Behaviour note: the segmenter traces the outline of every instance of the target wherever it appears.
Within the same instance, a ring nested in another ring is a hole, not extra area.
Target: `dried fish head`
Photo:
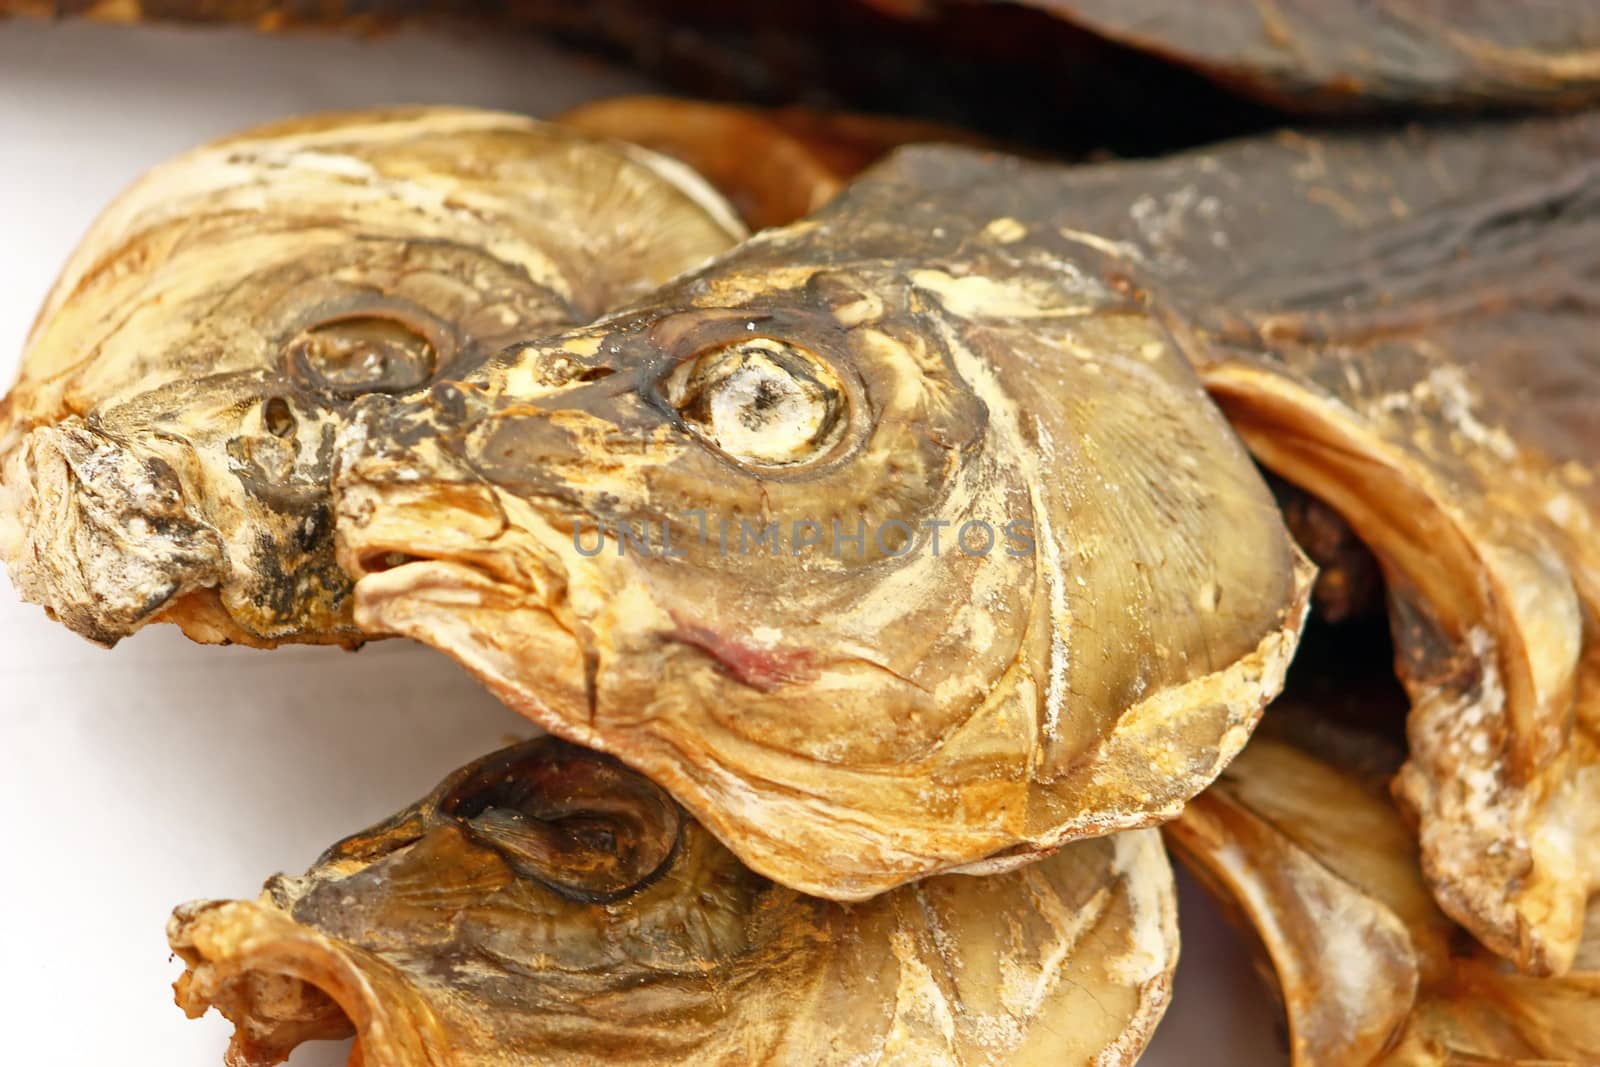
[[[989,156],[900,155],[807,221],[761,234],[712,266],[590,326],[514,348],[422,399],[367,398],[341,441],[339,557],[357,579],[357,621],[370,630],[403,633],[451,652],[510,704],[556,734],[613,753],[662,784],[755,870],[809,893],[856,900],[941,869],[1019,862],[1068,840],[1151,823],[1175,813],[1237,750],[1280,681],[1303,616],[1308,574],[1260,477],[1157,321],[1099,279],[1074,271],[1055,248],[1017,241],[1026,229],[1011,213],[1039,190],[990,181]]]
[[[236,1024],[230,1063],[258,1067],[280,1062],[302,1040],[356,1034],[355,1062],[401,1067],[492,1067],[557,1059],[571,1064],[781,1064],[1132,1065],[1165,1007],[1177,947],[1172,879],[1155,830],[1077,844],[1023,870],[984,879],[948,875],[851,906],[805,897],[751,873],[652,784],[606,757],[545,737],[496,754],[453,775],[422,803],[331,848],[304,877],[271,879],[259,901],[194,903],[177,909],[168,936],[189,969],[177,984],[179,1003],[193,1016],[215,1005]]]
[[[175,621],[196,640],[270,645],[285,641],[358,641],[349,613],[349,582],[333,560],[328,492],[335,432],[357,396],[411,392],[472,365],[511,341],[585,320],[725,249],[744,232],[717,194],[675,162],[506,114],[436,109],[325,116],[283,123],[217,142],[156,170],[123,196],[95,225],[64,271],[33,329],[18,382],[0,409],[0,544],[17,588],[84,636],[109,644],[155,619]]]

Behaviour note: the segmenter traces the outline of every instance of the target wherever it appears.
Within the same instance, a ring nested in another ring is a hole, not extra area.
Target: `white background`
[[[0,1062],[26,1067],[113,1063],[123,1067],[219,1067],[229,1028],[216,1014],[190,1023],[173,1004],[169,985],[181,970],[164,945],[164,919],[174,903],[197,897],[253,897],[267,873],[301,870],[329,843],[415,799],[453,768],[528,730],[439,655],[396,640],[353,654],[316,648],[260,652],[192,646],[169,627],[147,631],[110,652],[90,646],[20,602],[0,583],[0,1013],[6,1036]],[[259,38],[243,32],[0,23],[0,380],[10,381],[31,318],[60,264],[98,210],[146,167],[207,138],[294,112],[380,104],[457,103],[546,114],[592,96],[647,87],[627,75],[518,40],[404,33],[369,42],[336,38]],[[1184,884],[1184,951],[1174,1007],[1143,1063],[1152,1067],[1230,1067],[1281,1062],[1269,998],[1209,901]],[[344,1046],[303,1046],[293,1067],[333,1067],[344,1062]]]

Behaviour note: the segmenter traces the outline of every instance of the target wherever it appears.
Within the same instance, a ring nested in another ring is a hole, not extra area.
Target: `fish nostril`
[[[429,391],[429,402],[439,418],[452,425],[459,425],[467,420],[468,412],[468,402],[466,394],[460,386],[451,382],[436,383]]]
[[[284,398],[275,396],[268,399],[265,404],[262,417],[264,427],[272,436],[283,439],[293,436],[296,430],[297,422],[290,406]]]
[[[590,383],[604,379],[616,373],[613,368],[604,366],[595,366],[584,371],[577,376],[577,381],[583,383]]]

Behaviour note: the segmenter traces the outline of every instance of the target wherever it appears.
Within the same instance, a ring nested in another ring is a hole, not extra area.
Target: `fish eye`
[[[667,396],[691,430],[734,460],[753,466],[786,467],[807,463],[829,452],[842,438],[848,415],[847,393],[836,374],[823,360],[801,347],[775,339],[758,337],[739,340],[706,350],[681,364],[667,381]]]
[[[352,397],[374,392],[397,394],[419,388],[433,377],[440,361],[438,350],[430,338],[407,322],[386,315],[360,314],[331,319],[303,329],[290,342],[286,352],[293,375],[315,389],[341,397]]]
[[[669,796],[652,782],[603,755],[551,738],[541,738],[487,759],[451,788],[438,805],[441,813],[456,822],[468,836],[500,853],[514,871],[567,898],[591,904],[621,900],[654,882],[672,865],[683,828],[683,814]]]

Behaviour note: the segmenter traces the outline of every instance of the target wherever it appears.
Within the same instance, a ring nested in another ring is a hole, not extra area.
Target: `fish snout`
[[[0,549],[19,594],[86,638],[108,646],[133,633],[186,593],[220,584],[227,567],[222,535],[198,513],[174,460],[115,440],[76,417],[30,429],[4,461],[0,473]]]
[[[354,618],[368,633],[412,634],[418,613],[448,606],[465,610],[507,610],[532,604],[547,610],[561,610],[568,588],[567,552],[557,530],[525,502],[502,491],[477,469],[461,432],[438,426],[432,403],[400,403],[384,398],[369,398],[345,428],[337,443],[333,487],[336,555],[341,568],[355,583]]]

